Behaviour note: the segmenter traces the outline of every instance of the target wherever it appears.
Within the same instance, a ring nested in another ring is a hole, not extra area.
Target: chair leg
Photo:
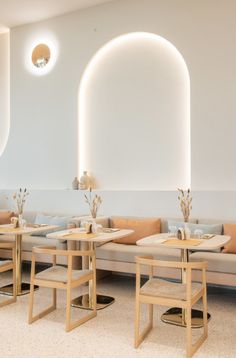
[[[207,295],[206,288],[203,293],[203,298],[202,296],[203,304],[203,317],[204,331],[204,335],[206,339],[208,335],[208,325],[207,308]]]
[[[186,338],[187,342],[186,353],[187,358],[191,358],[192,356],[192,329],[191,324],[192,326],[191,311],[191,307],[188,307],[186,310]]]
[[[71,330],[71,290],[69,286],[67,288],[66,308],[66,330],[67,332]]]
[[[94,280],[95,285],[93,285],[93,302],[94,308],[93,306],[93,311],[85,316],[73,322],[72,323],[71,316],[71,288],[67,288],[67,293],[66,312],[66,332],[68,332],[77,327],[81,325],[89,320],[93,318],[97,315],[96,302],[96,284]]]
[[[30,285],[29,303],[29,309],[28,318],[28,322],[30,325],[33,321],[33,309],[34,293],[34,286],[32,282]]]
[[[16,290],[16,275],[15,266],[13,266],[13,293],[13,297],[9,298],[10,299],[5,299],[4,301],[0,303],[0,307],[2,307],[10,304],[16,302],[17,297]]]
[[[43,317],[50,313],[56,309],[56,290],[57,289],[53,288],[53,301],[52,305],[38,313],[37,315],[33,316],[33,312],[34,294],[34,285],[35,284],[31,283],[30,288],[29,307],[29,312],[28,323],[30,324]]]
[[[135,348],[137,348],[147,335],[149,333],[153,326],[153,304],[149,304],[148,306],[149,312],[149,321],[147,325],[140,334],[140,314],[141,306],[139,298],[136,298],[136,302],[135,319]]]
[[[188,311],[187,313],[187,358],[191,358],[193,355],[205,340],[207,338],[208,330],[207,311],[207,299],[206,290],[204,290],[202,298],[203,302],[203,333],[197,340],[194,344],[192,344],[192,340],[191,323],[191,308],[189,313]],[[190,321],[189,318],[189,314],[190,316]]]
[[[16,265],[14,265],[13,268],[13,299],[14,301],[12,302],[16,302],[17,298],[17,289],[16,274]]]

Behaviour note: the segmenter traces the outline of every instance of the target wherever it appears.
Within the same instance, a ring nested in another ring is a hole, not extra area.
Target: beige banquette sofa
[[[149,255],[153,255],[155,259],[180,261],[180,250],[171,248],[149,247],[111,242],[110,242],[97,248],[96,254],[97,260],[97,269],[106,270],[123,273],[135,273],[135,256]],[[235,253],[218,251],[214,252],[204,251],[194,251],[190,253],[190,260],[195,261],[199,261],[203,260],[208,262],[207,279],[208,283],[219,285],[236,286],[236,242],[229,247],[235,246],[233,250]],[[197,223],[199,228],[207,226],[212,227],[217,230],[216,233],[220,230],[220,234],[224,233],[224,228],[228,230],[225,234],[231,236],[231,232],[236,234],[236,223],[230,223],[224,224],[218,220],[206,220],[199,219],[197,220],[191,220],[193,224],[194,228],[198,228]],[[161,273],[163,277],[177,279],[181,279],[181,272],[175,269],[163,269]],[[176,225],[181,221],[178,219],[173,219],[161,218],[160,232],[168,232],[168,222]],[[143,274],[147,273],[143,267]],[[112,227],[112,219],[110,219],[110,224]],[[198,279],[198,273],[196,273],[196,279]]]
[[[109,242],[96,248],[97,265],[97,269],[112,272],[126,274],[131,274],[135,273],[135,256],[149,255],[153,255],[155,259],[164,260],[171,260],[180,261],[180,250],[171,248],[166,249],[157,247],[142,247],[135,244],[124,243],[121,238],[120,242]],[[212,284],[232,286],[236,286],[236,253],[232,253],[201,251],[196,251],[190,253],[190,260],[206,260],[208,263],[207,282]],[[96,221],[104,227],[114,227],[122,225],[125,228],[133,228],[135,232],[142,228],[137,236],[139,238],[151,235],[157,232],[168,232],[168,219],[147,218],[111,217],[99,217]],[[22,245],[22,260],[31,261],[31,255],[32,247],[42,245],[54,245],[62,249],[67,248],[67,241],[48,239],[45,234],[33,235],[24,237]],[[44,223],[39,220],[44,220],[47,215],[50,219],[48,223],[55,224],[61,220],[65,224],[72,222],[79,226],[83,220],[87,220],[88,216],[59,216],[29,212],[24,216],[28,223]],[[213,221],[205,220],[190,220],[193,224],[197,223],[201,225],[209,224],[210,225],[218,225],[222,234],[224,229],[223,223],[218,220]],[[167,278],[180,279],[181,273],[176,270],[169,269],[161,272],[162,276]],[[15,238],[4,235],[0,235],[0,242],[6,241],[10,239],[13,240]],[[9,253],[6,251],[0,251],[0,257],[8,257]],[[75,249],[79,245],[71,241],[70,248]],[[236,230],[236,223],[230,223],[228,228],[226,234],[230,234],[231,224],[235,224],[235,232]],[[180,222],[180,219],[171,219],[171,223]],[[50,262],[50,257],[46,257],[43,262]],[[143,268],[143,274],[147,273]],[[62,264],[67,262],[58,262]]]

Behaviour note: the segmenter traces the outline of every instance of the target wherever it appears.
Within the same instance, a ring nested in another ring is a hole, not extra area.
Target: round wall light
[[[50,50],[48,46],[44,44],[39,44],[33,49],[32,54],[32,62],[35,67],[39,68],[43,68],[48,65],[49,60],[51,55]]]
[[[56,39],[52,38],[51,40],[49,36],[45,36],[37,39],[37,40],[31,42],[31,44],[26,44],[25,53],[26,54],[25,59],[25,68],[33,74],[37,76],[41,76],[49,73],[53,68],[57,60],[58,54],[58,43]]]

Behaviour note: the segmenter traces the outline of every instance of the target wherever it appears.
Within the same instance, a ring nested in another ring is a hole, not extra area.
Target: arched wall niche
[[[96,188],[114,190],[174,190],[178,187],[190,188],[190,81],[187,66],[180,52],[167,40],[155,34],[139,32],[122,35],[105,44],[93,57],[84,72],[79,89],[78,112],[79,174],[86,170],[96,179]]]
[[[10,61],[9,56],[10,51],[9,50],[9,31],[0,34],[0,79],[1,77],[0,86],[0,159],[6,147],[8,141],[10,126],[10,92],[10,87],[9,83],[10,79],[10,72],[9,65]]]

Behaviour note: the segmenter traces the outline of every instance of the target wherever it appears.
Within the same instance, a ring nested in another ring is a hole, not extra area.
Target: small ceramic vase
[[[90,179],[87,173],[87,171],[84,171],[82,176],[81,177],[79,181],[79,189],[82,190],[87,190],[90,186]]]
[[[78,190],[78,181],[77,177],[75,177],[72,183],[72,189],[74,190]]]

